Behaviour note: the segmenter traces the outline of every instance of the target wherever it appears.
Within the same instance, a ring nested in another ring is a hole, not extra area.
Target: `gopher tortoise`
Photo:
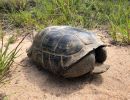
[[[107,54],[105,49],[105,45],[97,38],[96,34],[92,32],[88,32],[87,30],[73,27],[69,26],[52,26],[46,28],[42,31],[36,35],[31,46],[27,51],[27,54],[29,58],[33,61],[39,66],[40,66],[44,69],[49,71],[55,74],[69,78],[78,77],[83,75],[87,73],[99,74],[104,72],[108,70],[109,68],[110,67],[103,64],[107,57]],[[97,64],[98,62],[98,66]]]

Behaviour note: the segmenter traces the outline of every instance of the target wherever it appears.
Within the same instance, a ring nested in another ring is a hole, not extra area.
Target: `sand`
[[[64,79],[61,77],[54,76],[54,75],[46,71],[42,70],[42,71],[37,69],[36,65],[29,61],[29,60],[26,54],[26,50],[31,44],[30,38],[26,38],[22,44],[22,48],[20,52],[21,56],[17,58],[11,69],[11,79],[4,84],[0,89],[0,93],[5,93],[6,97],[7,96],[8,100],[130,100],[130,46],[124,46],[126,47],[120,46],[116,46],[112,45],[109,43],[109,39],[105,32],[100,31],[96,30],[95,32],[100,33],[101,39],[108,45],[107,47],[108,57],[105,63],[106,64],[110,65],[110,69],[106,72],[100,75],[91,75],[93,76],[86,75],[79,78],[73,79]],[[18,43],[14,43],[11,47],[12,48]]]

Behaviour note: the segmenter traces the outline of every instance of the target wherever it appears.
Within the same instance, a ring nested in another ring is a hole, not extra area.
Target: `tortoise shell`
[[[101,46],[104,46],[104,44],[97,38],[95,33],[89,32],[83,29],[81,29],[69,26],[52,26],[46,28],[35,36],[34,40],[32,44],[32,45],[27,52],[27,55],[35,62],[40,66],[44,67],[43,68],[48,70],[56,74],[58,74],[62,75],[69,67],[70,66],[75,63],[86,55],[90,52],[97,48]]]

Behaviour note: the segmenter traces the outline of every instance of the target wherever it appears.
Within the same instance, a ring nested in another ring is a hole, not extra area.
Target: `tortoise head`
[[[29,57],[33,56],[32,55],[32,47],[31,47],[27,49],[26,50],[28,58]]]

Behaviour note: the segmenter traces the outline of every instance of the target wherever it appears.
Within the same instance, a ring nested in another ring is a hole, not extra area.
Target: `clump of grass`
[[[111,12],[108,16],[109,21],[111,26],[110,29],[111,29],[110,33],[113,38],[115,41],[129,44],[130,42],[130,9],[129,5],[130,7],[130,2],[127,0],[124,1],[120,0],[118,2],[118,0],[114,2],[110,2]]]
[[[29,1],[33,1],[31,0],[0,0],[0,11],[5,12],[17,12],[22,10],[22,11],[27,9],[29,5]]]
[[[17,38],[17,34],[12,34],[10,38],[9,36],[8,43],[11,44],[12,44],[16,42]]]
[[[4,32],[3,34],[2,29],[0,29],[0,43],[1,41],[0,48],[0,82],[2,82],[8,74],[9,73],[9,69],[13,63],[16,57],[16,56],[20,49],[19,48],[20,44],[21,44],[25,37],[24,37],[14,49],[10,51],[9,48],[9,47],[11,43],[10,40],[9,42],[8,40],[6,45],[4,45]]]
[[[31,13],[30,13],[26,11],[19,11],[21,12],[13,13],[8,14],[8,19],[9,23],[14,25],[16,27],[20,27],[29,26],[33,26],[35,24],[35,20],[31,18],[33,17],[32,16]]]

